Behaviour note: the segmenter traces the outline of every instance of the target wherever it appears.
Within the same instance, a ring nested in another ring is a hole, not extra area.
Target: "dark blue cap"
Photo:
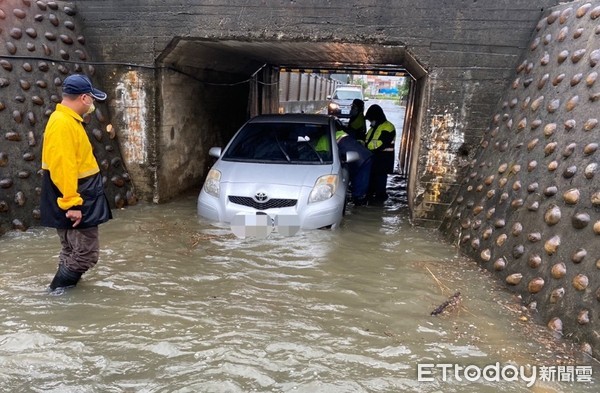
[[[101,101],[105,100],[107,97],[106,93],[93,87],[91,82],[89,78],[85,75],[79,74],[74,74],[67,77],[63,82],[62,89],[63,93],[76,95],[83,94],[90,94],[94,98]]]

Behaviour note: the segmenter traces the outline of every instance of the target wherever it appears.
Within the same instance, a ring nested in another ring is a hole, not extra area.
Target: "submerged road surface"
[[[441,241],[436,231],[411,227],[402,199],[402,184],[397,184],[384,207],[351,207],[340,229],[302,232],[292,237],[273,236],[265,239],[237,239],[228,228],[197,220],[195,194],[163,205],[139,205],[115,212],[115,219],[101,227],[101,257],[98,265],[85,275],[77,287],[60,296],[49,296],[45,290],[54,273],[59,249],[55,231],[37,228],[24,233],[11,233],[0,239],[0,392],[479,392],[597,392],[598,366],[583,355],[571,350],[568,342],[551,336],[543,327],[533,324],[514,297],[471,261],[457,255],[455,249]],[[429,314],[459,290],[462,300],[436,317]],[[391,182],[401,183],[403,179],[391,178]]]

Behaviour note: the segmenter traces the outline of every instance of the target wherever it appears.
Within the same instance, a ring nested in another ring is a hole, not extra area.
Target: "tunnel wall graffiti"
[[[61,101],[60,88],[62,81],[67,75],[75,73],[87,74],[101,86],[104,78],[90,62],[91,58],[75,8],[67,3],[22,1],[0,1],[0,234],[13,229],[24,230],[39,223],[39,206],[41,151],[44,127],[56,104]],[[137,202],[129,174],[123,163],[118,142],[120,131],[112,126],[107,104],[97,103],[97,109],[86,127],[101,169],[106,192],[113,207],[121,207]]]
[[[587,2],[582,1],[551,8],[538,23],[530,43],[516,68],[510,84],[482,136],[476,158],[472,160],[462,159],[464,171],[460,176],[463,180],[457,197],[448,210],[441,229],[460,244],[460,248],[497,276],[522,297],[523,303],[536,312],[542,322],[558,333],[572,337],[580,343],[584,351],[600,357],[600,188],[598,178],[600,128],[598,124],[600,111],[600,1]]]

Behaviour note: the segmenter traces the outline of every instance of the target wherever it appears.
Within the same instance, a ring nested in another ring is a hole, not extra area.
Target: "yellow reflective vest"
[[[367,148],[372,151],[379,150],[386,150],[390,148],[393,151],[395,135],[395,128],[393,124],[389,121],[385,121],[374,129],[373,127],[369,128],[365,139]],[[382,135],[385,133],[390,133],[393,135]],[[385,140],[388,140],[387,144]]]
[[[317,142],[315,146],[315,150],[318,151],[322,152],[326,152],[330,150],[329,143],[329,139],[327,135],[323,135]],[[337,130],[335,135],[336,141],[337,143],[342,138],[348,135],[345,131],[341,130]]]
[[[349,122],[347,129],[348,129],[348,133],[358,140],[364,140],[366,132],[366,122],[363,114],[362,113],[357,116],[353,120]]]

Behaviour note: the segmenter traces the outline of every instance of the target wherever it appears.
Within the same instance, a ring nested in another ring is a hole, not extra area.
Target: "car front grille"
[[[272,208],[276,208],[291,207],[296,205],[297,200],[293,199],[271,199],[267,201],[263,202],[256,202],[253,198],[249,197],[237,196],[229,196],[228,198],[231,203],[237,204],[254,208],[258,210],[264,210]]]

